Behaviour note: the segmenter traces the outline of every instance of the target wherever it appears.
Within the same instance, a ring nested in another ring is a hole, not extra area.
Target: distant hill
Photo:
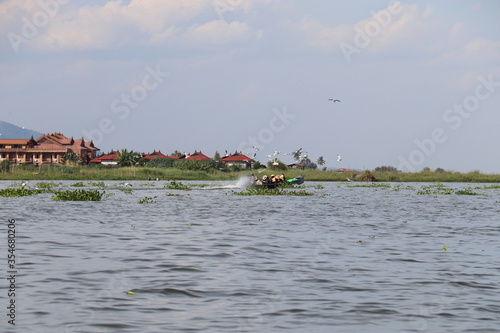
[[[0,120],[0,139],[29,139],[32,135],[36,139],[44,134],[36,131],[23,128],[10,123],[6,122]]]

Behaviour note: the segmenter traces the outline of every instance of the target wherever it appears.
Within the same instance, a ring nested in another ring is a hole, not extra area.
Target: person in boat
[[[269,184],[269,180],[267,176],[268,175],[264,175],[260,183],[260,184],[264,184],[263,185]]]
[[[285,182],[286,180],[286,178],[284,174],[281,174],[279,177],[280,182]]]
[[[258,178],[253,174],[252,173],[249,180],[250,186],[253,186],[257,184],[258,182]]]

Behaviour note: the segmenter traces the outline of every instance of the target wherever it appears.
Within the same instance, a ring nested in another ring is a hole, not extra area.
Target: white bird
[[[339,155],[337,155],[337,160],[338,162],[342,161],[342,157]]]
[[[24,180],[20,186],[20,189],[24,189],[25,187],[28,183],[28,181],[24,182]]]

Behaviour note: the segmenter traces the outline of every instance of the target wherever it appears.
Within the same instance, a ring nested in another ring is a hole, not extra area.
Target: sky
[[[124,148],[145,153],[159,150],[164,153],[201,151],[211,158],[216,153],[242,151],[265,164],[272,153],[286,163],[293,163],[291,152],[301,148],[313,162],[322,155],[328,168],[374,169],[379,166],[393,166],[405,171],[419,171],[426,167],[465,172],[476,170],[488,173],[500,173],[499,143],[500,137],[500,2],[495,0],[471,1],[444,0],[440,1],[240,0],[137,0],[125,1],[3,0],[0,7],[0,120],[45,133],[61,132],[67,136],[92,140],[103,152]]]

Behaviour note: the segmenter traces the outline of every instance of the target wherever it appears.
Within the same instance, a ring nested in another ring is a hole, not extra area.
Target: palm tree
[[[326,162],[323,157],[324,156],[320,156],[317,161],[316,163],[321,166],[324,166],[322,165],[326,164]]]
[[[216,150],[213,160],[217,161],[217,162],[221,160],[221,156],[219,152],[217,151]]]
[[[134,166],[137,164],[140,157],[140,153],[132,151],[128,151],[127,149],[122,149],[117,158],[117,164],[120,166]]]
[[[81,156],[79,156],[74,152],[68,152],[63,156],[62,161],[62,163],[66,165],[77,165],[81,164],[83,160],[82,160]]]

